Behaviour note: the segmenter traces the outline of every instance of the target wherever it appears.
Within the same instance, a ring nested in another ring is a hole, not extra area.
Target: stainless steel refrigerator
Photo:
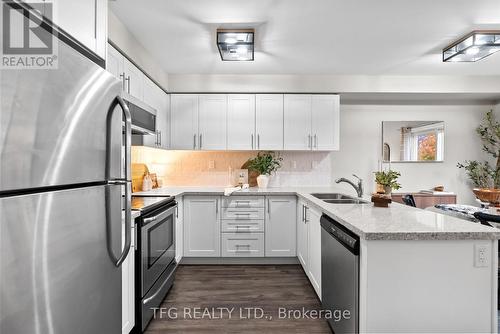
[[[2,70],[0,91],[1,97],[0,126],[0,334],[52,333],[56,334],[81,333],[121,333],[121,264],[130,249],[130,228],[125,229],[125,240],[121,240],[123,224],[130,225],[130,173],[128,168],[130,152],[130,114],[120,97],[122,84],[110,74],[61,39],[58,44],[58,68],[42,70],[21,69],[17,70]]]

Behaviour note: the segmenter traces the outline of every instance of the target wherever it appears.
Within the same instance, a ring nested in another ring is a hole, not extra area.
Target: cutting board
[[[132,192],[137,192],[142,191],[143,179],[145,175],[149,173],[149,171],[147,165],[138,163],[132,163],[131,175],[132,179]]]

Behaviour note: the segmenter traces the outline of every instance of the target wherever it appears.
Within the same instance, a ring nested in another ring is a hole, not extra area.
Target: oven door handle
[[[143,224],[145,225],[164,218],[167,217],[172,214],[173,215],[174,215],[177,205],[171,207],[165,211],[157,215],[151,217],[147,217],[143,218]]]
[[[150,223],[154,221],[156,221],[159,216],[153,216],[155,217],[146,218],[142,221],[146,224]]]

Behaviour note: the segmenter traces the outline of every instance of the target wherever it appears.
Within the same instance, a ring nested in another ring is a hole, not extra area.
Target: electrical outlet
[[[292,169],[296,169],[297,167],[297,163],[294,159],[292,162],[291,160],[291,167]]]
[[[214,160],[210,160],[208,164],[208,168],[210,169],[214,169],[215,167],[215,162]]]
[[[480,245],[476,244],[475,246],[474,244],[474,266],[477,267],[488,267],[489,265],[489,257],[490,259],[489,249],[488,245]]]

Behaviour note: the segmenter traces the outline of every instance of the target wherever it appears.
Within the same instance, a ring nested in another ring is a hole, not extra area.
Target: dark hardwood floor
[[[178,268],[176,279],[172,289],[146,331],[147,334],[173,333],[331,333],[325,319],[308,319],[300,316],[303,308],[307,310],[321,310],[320,302],[301,267],[297,265],[219,265],[205,266],[183,265]],[[299,317],[283,317],[283,310],[280,317],[279,307],[294,311],[294,315]],[[256,311],[256,317],[248,316],[246,307]],[[231,314],[228,310],[233,310]]]

